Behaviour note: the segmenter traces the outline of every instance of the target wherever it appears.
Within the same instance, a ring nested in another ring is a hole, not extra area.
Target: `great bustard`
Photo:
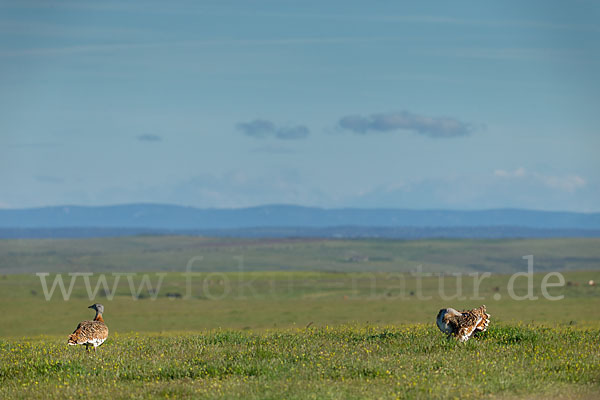
[[[440,310],[437,317],[437,325],[440,330],[449,336],[453,336],[461,342],[467,341],[474,333],[479,331],[483,332],[487,329],[489,322],[490,315],[486,311],[486,306],[484,305],[477,308],[460,312],[452,308],[448,308]]]
[[[69,336],[68,343],[70,345],[85,345],[87,350],[89,351],[89,346],[93,346],[94,350],[106,340],[108,336],[108,329],[102,317],[104,309],[103,304],[94,304],[88,307],[96,311],[96,315],[93,321],[86,320],[79,323],[79,324],[74,332]]]

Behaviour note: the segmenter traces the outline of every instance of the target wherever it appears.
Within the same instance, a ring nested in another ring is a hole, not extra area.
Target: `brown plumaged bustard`
[[[438,314],[437,319],[437,325],[440,330],[449,336],[453,336],[461,342],[465,342],[477,332],[481,332],[486,331],[489,323],[490,315],[486,311],[486,305],[471,310],[459,311],[452,308],[441,309]]]
[[[106,340],[108,336],[108,329],[102,317],[104,309],[103,304],[94,304],[88,307],[96,311],[96,315],[93,321],[86,320],[79,323],[79,324],[74,332],[68,337],[68,345],[84,345],[89,352],[89,346],[93,346],[94,350]]]

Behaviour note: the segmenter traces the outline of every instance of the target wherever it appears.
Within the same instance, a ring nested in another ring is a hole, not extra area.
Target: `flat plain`
[[[188,237],[135,237],[113,239],[0,241],[0,397],[13,398],[99,398],[194,397],[213,398],[431,398],[596,398],[600,393],[600,289],[588,281],[600,282],[600,239],[494,240],[439,240],[417,241],[288,239],[268,240],[212,239]],[[446,339],[433,324],[438,310],[444,307],[468,308],[486,304],[493,318],[490,330],[462,345]],[[104,304],[110,339],[93,354],[66,345],[66,338],[79,321],[93,317],[87,306],[96,301]],[[510,274],[527,272],[526,255],[534,255],[534,275],[512,278]]]

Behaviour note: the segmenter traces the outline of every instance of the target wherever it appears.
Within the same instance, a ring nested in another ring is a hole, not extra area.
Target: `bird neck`
[[[95,321],[104,322],[103,317],[102,319],[102,314],[97,312],[95,317],[94,320]]]

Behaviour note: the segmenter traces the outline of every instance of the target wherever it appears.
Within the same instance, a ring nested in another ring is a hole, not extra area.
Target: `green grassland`
[[[268,331],[259,333],[221,330],[198,333],[172,333],[164,335],[123,335],[116,333],[95,352],[86,353],[83,348],[68,348],[62,339],[51,337],[17,341],[0,340],[0,397],[5,398],[161,398],[229,398],[262,399],[299,398],[336,399],[389,398],[463,399],[533,397],[593,399],[600,394],[600,378],[599,330],[563,327],[493,325],[488,331],[464,344],[446,339],[430,325],[374,326],[365,325]]]
[[[156,291],[160,276],[154,273],[132,275],[135,297],[127,280],[121,276],[113,297],[107,298],[101,288],[95,297],[89,297],[83,277],[76,277],[68,302],[64,300],[60,288],[56,286],[49,301],[45,298],[39,276],[31,275],[8,275],[0,279],[0,337],[19,337],[33,335],[70,333],[77,321],[94,316],[86,307],[94,302],[105,304],[105,318],[114,332],[138,332],[191,331],[219,328],[260,330],[276,328],[303,327],[312,322],[316,326],[351,323],[393,324],[432,323],[439,309],[451,305],[457,308],[469,308],[486,304],[495,321],[552,323],[600,327],[600,287],[586,284],[590,280],[600,281],[600,271],[564,271],[565,286],[548,288],[548,294],[561,300],[548,300],[541,294],[541,282],[545,273],[534,274],[533,285],[535,300],[513,300],[506,289],[510,278],[506,275],[492,275],[482,280],[475,297],[473,276],[418,276],[396,273],[341,273],[301,272],[256,272],[196,273],[188,277],[178,273],[167,273]],[[520,296],[527,295],[527,277],[520,277],[515,282],[514,293]],[[89,276],[91,290],[95,290],[100,274]],[[115,276],[108,274],[106,279],[111,292],[115,287]],[[152,285],[152,291],[141,285],[144,274]],[[64,274],[64,289],[69,290],[71,276]],[[57,275],[47,276],[48,290]],[[456,288],[460,280],[461,292]]]
[[[598,398],[600,394],[600,287],[587,284],[591,280],[600,283],[600,239],[379,241],[375,240],[253,240],[180,237],[135,237],[113,239],[0,241],[0,398],[150,398],[548,398]],[[485,304],[492,315],[491,330],[463,344],[448,341],[433,323],[438,310],[444,307],[469,308]],[[86,307],[96,301],[104,304],[110,339],[93,355],[65,343],[78,322],[94,316]],[[514,280],[514,294],[509,293],[510,273],[527,271],[527,261],[521,257],[534,254],[534,273],[531,284],[535,300],[516,300],[511,297],[527,295],[529,282],[524,275]],[[559,283],[558,275],[546,276],[552,271],[559,271],[565,283],[542,291],[542,282]],[[63,279],[64,289],[57,285],[49,296],[56,277]],[[50,273],[40,279],[36,272]],[[72,274],[90,272],[87,277]]]

